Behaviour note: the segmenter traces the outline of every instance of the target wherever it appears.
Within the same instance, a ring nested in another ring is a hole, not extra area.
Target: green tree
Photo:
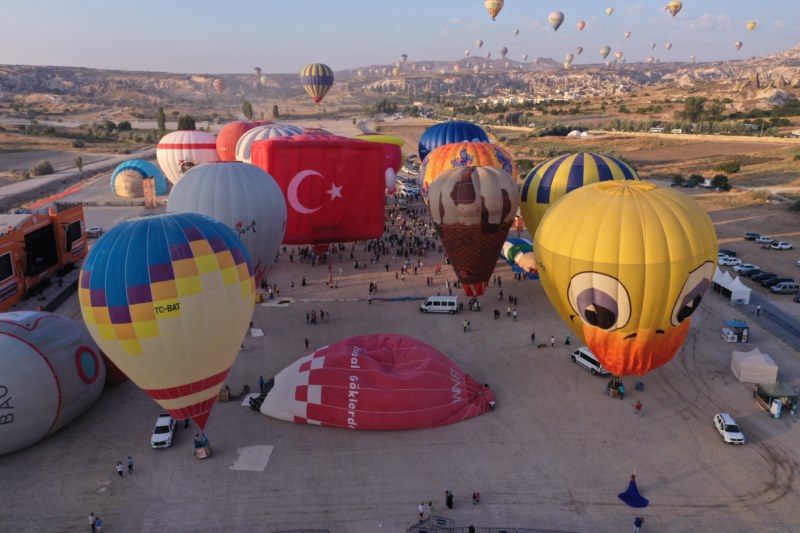
[[[682,111],[677,112],[677,117],[692,122],[696,122],[703,117],[705,110],[705,102],[708,100],[704,97],[687,97],[684,102],[684,106]]]
[[[189,115],[180,115],[178,119],[178,130],[196,130],[195,119]]]
[[[726,191],[730,190],[731,186],[729,182],[728,176],[722,174],[718,174],[713,177],[711,183],[711,187]]]
[[[683,186],[685,181],[687,181],[679,174],[677,174],[673,176],[672,180],[672,184],[677,187],[681,187]]]
[[[157,110],[156,118],[158,130],[161,137],[166,133],[166,117],[162,107],[160,105]]]
[[[253,116],[253,109],[251,104],[248,100],[244,100],[244,101],[242,105],[242,112],[245,117],[249,120],[252,120]]]
[[[274,104],[272,110],[272,117],[275,119],[279,119],[280,117],[279,108],[277,104]]]
[[[75,165],[78,170],[82,172],[83,166],[83,160],[80,156],[75,159]]]

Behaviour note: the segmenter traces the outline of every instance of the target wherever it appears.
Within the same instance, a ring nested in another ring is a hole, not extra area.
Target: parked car
[[[770,287],[770,289],[773,293],[780,294],[796,294],[800,292],[800,284],[793,281],[791,282],[780,282]]]
[[[768,279],[772,277],[776,277],[777,275],[776,273],[768,272],[761,272],[763,273],[757,275],[751,276],[752,281],[760,282],[764,280]]]
[[[760,236],[754,240],[756,241],[754,242],[761,244],[771,244],[775,241],[771,237],[765,236]]]
[[[152,432],[151,441],[151,448],[166,448],[171,446],[175,428],[175,421],[172,416],[167,413],[161,413],[158,417]]]
[[[731,257],[735,257],[737,256],[737,252],[733,250],[727,249],[719,249],[718,251],[718,255],[725,255]]]
[[[92,239],[96,239],[102,236],[103,232],[103,228],[101,227],[93,227],[86,230],[86,234],[87,238]]]
[[[733,267],[733,271],[738,273],[745,269],[752,268],[756,268],[756,269],[760,268],[759,266],[747,263],[742,263]]]
[[[761,235],[757,233],[749,232],[745,234],[745,239],[748,240],[755,240],[761,237]]]
[[[718,256],[718,265],[723,266],[737,266],[742,264],[742,260],[734,257],[726,256]]]
[[[763,271],[758,268],[745,268],[747,269],[740,270],[739,273],[742,276],[751,277],[758,274],[762,273]]]
[[[728,444],[737,444],[741,445],[745,443],[745,438],[738,425],[731,415],[726,413],[718,413],[713,417],[713,422],[715,427],[722,437],[724,442]]]
[[[774,242],[771,246],[772,249],[781,250],[789,250],[793,249],[793,246],[789,243],[782,241],[778,241],[780,242]]]
[[[793,299],[794,302],[800,303],[800,295],[799,295],[794,298]]]
[[[770,288],[780,283],[789,282],[794,282],[794,278],[777,276],[776,277],[767,279],[762,281],[761,284],[765,287]]]
[[[599,361],[597,360],[588,347],[581,347],[574,351],[571,356],[571,360],[580,366],[581,366],[587,370],[593,375],[605,376],[610,375],[610,371],[603,367]]]

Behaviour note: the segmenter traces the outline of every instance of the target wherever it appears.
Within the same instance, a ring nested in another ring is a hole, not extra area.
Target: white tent
[[[731,303],[741,305],[748,305],[750,300],[751,289],[744,285],[738,276],[737,276],[727,288],[731,291]]]
[[[762,353],[758,348],[748,352],[744,352],[732,351],[731,370],[740,382],[769,384],[777,381],[778,366],[774,362],[769,355]]]

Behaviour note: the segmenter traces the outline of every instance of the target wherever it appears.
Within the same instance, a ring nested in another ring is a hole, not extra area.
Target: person
[[[568,334],[567,333],[565,343],[566,345],[570,345],[570,335]]]
[[[425,507],[424,503],[421,502],[418,508],[420,521],[424,520],[423,519],[423,518]]]
[[[473,492],[472,497],[472,501],[473,505],[477,504],[477,493],[475,492]]]
[[[642,406],[641,402],[639,401],[636,402],[634,414],[639,415],[641,414]]]
[[[517,311],[515,308],[513,311],[513,320],[516,321],[517,317]]]
[[[491,400],[489,403],[490,412],[491,411],[493,411],[496,405],[496,401],[495,400]]]
[[[643,525],[644,522],[644,518],[640,516],[635,517],[634,526],[634,533],[640,533],[640,530]]]
[[[429,517],[432,516],[435,511],[435,509],[433,505],[432,506],[432,501],[429,501],[428,506],[429,513]]]
[[[462,324],[463,326],[463,331],[466,332],[467,332],[467,320],[463,320]]]
[[[468,533],[475,533],[476,531],[474,525],[470,525],[468,529]]]
[[[307,350],[309,346],[309,342],[308,338],[305,338],[304,344],[305,342],[305,347]]]
[[[511,315],[511,307],[509,304],[507,307],[507,317],[510,317]]]
[[[132,476],[134,469],[134,461],[131,456],[127,456],[127,462],[128,474]]]
[[[93,512],[91,512],[88,518],[89,522],[92,532],[96,532],[96,518]]]
[[[103,522],[102,520],[98,515],[95,520],[95,531],[97,532],[101,532],[102,530]]]
[[[476,504],[480,503],[480,493],[478,492],[476,492]]]
[[[123,477],[123,473],[124,469],[123,465],[121,461],[118,461],[116,465],[116,470],[119,476],[119,477]]]
[[[618,391],[619,391],[620,400],[622,400],[624,397],[625,388],[623,384],[620,384],[619,387]]]
[[[756,315],[759,316],[760,316],[761,306],[761,304],[758,304],[756,308]]]
[[[452,493],[448,490],[446,492],[446,505],[449,509],[453,509],[453,499],[454,497]]]
[[[190,418],[186,418],[185,420],[184,418],[184,429],[188,429],[190,424]]]
[[[536,335],[534,330],[531,334],[531,337],[532,345],[535,345],[535,337]]]
[[[550,346],[553,347],[554,347],[555,337],[553,336],[551,336],[550,342]]]

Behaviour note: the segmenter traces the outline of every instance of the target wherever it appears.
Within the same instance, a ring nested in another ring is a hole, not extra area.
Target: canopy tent
[[[740,382],[753,383],[772,384],[777,381],[778,366],[774,362],[768,354],[762,353],[757,347],[751,351],[747,352],[733,351],[731,361],[731,370]]]
[[[731,303],[735,305],[744,305],[749,304],[751,289],[742,283],[738,276],[734,280],[729,273],[718,268],[715,271],[712,281],[712,289],[726,297],[730,297]]]
[[[758,405],[775,418],[779,418],[782,414],[784,410],[789,410],[793,415],[796,411],[798,396],[791,388],[780,382],[777,381],[773,383],[756,385],[755,398],[756,404]]]

